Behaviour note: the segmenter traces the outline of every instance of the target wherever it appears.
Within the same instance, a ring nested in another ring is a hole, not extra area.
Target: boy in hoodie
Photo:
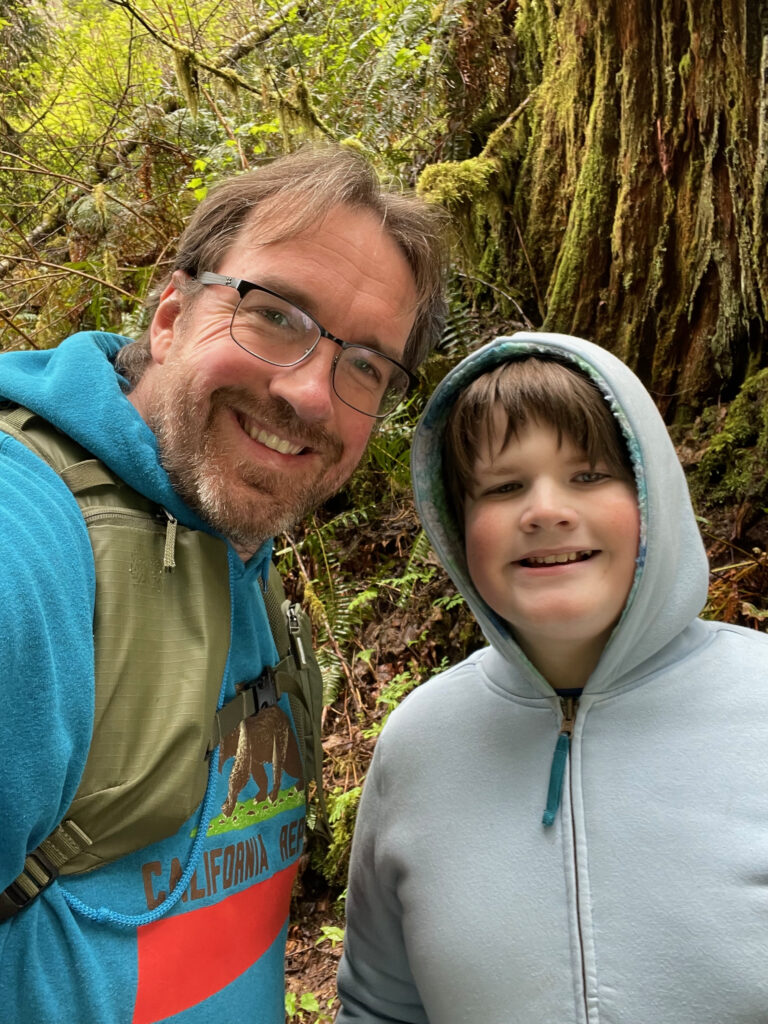
[[[586,341],[559,335],[522,334],[500,339],[463,360],[438,386],[417,429],[412,451],[416,503],[432,544],[478,619],[490,645],[415,691],[388,719],[366,780],[353,845],[344,954],[338,978],[343,1008],[336,1023],[481,1024],[764,1024],[768,1016],[768,636],[697,618],[707,596],[708,568],[682,470],[660,415],[642,384],[618,359]]]

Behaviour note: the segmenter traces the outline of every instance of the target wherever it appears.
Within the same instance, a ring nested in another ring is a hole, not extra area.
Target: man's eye
[[[284,311],[278,309],[266,307],[261,307],[256,312],[258,316],[266,321],[271,326],[278,328],[292,329],[294,325]]]
[[[366,376],[370,377],[377,382],[381,380],[381,374],[379,368],[364,356],[358,356],[354,358],[352,365],[355,371],[362,376]]]
[[[383,390],[389,383],[389,376],[386,374],[381,360],[377,360],[374,355],[369,355],[362,351],[351,349],[347,349],[339,365],[339,369],[346,373],[357,385],[363,386],[370,390]]]

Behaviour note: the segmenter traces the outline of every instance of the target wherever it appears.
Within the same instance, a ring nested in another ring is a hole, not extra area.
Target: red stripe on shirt
[[[163,919],[137,929],[138,959],[138,982],[133,1024],[151,1024],[187,1009],[219,991],[249,968],[273,943],[284,924],[289,912],[291,890],[297,869],[296,862],[270,878],[213,905]]]

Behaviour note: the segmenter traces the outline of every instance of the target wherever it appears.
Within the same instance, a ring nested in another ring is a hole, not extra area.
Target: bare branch
[[[236,63],[255,49],[260,44],[270,38],[285,26],[285,18],[291,11],[299,6],[298,0],[293,0],[277,11],[274,15],[264,26],[253,30],[242,37],[226,50],[223,51],[215,62],[220,67],[226,64]]]
[[[39,349],[39,347],[30,336],[19,327],[8,317],[2,309],[0,309],[0,317],[9,327],[23,338],[33,349]]]
[[[92,193],[95,186],[84,181],[41,166],[22,156],[11,154],[6,151],[0,150],[0,156],[8,156],[14,159],[23,161],[26,166],[22,168],[10,166],[2,169],[14,171],[22,170],[27,173],[49,176],[77,187],[87,194]],[[161,235],[156,225],[132,206],[112,193],[105,190],[102,194],[108,199],[125,210],[138,220],[144,223],[156,233]]]
[[[52,263],[48,261],[10,254],[0,255],[0,266],[8,260],[24,263],[29,263],[39,266],[45,266],[58,271],[65,271],[70,274],[84,278],[104,287],[112,290],[124,296],[132,301],[138,301],[138,296],[126,291],[119,286],[93,275],[66,265]]]
[[[255,94],[260,94],[261,90],[237,72],[206,60],[187,45],[159,33],[132,4],[129,0],[108,0],[108,2],[124,9],[141,24],[154,39],[177,55],[228,84],[233,85]],[[249,52],[260,42],[267,38],[282,26],[284,15],[281,11],[276,24],[270,23],[269,28],[260,31],[269,33],[244,49],[243,55]]]

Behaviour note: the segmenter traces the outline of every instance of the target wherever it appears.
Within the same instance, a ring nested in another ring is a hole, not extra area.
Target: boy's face
[[[532,421],[502,449],[483,445],[476,460],[473,485],[465,500],[465,532],[468,569],[477,590],[494,611],[510,623],[523,650],[539,669],[550,664],[553,657],[584,659],[591,672],[623,608],[633,581],[639,538],[639,514],[633,482],[612,474],[604,463],[591,467],[584,453],[565,435],[559,447],[556,429]],[[496,437],[504,438],[507,416],[500,409],[495,416]]]

